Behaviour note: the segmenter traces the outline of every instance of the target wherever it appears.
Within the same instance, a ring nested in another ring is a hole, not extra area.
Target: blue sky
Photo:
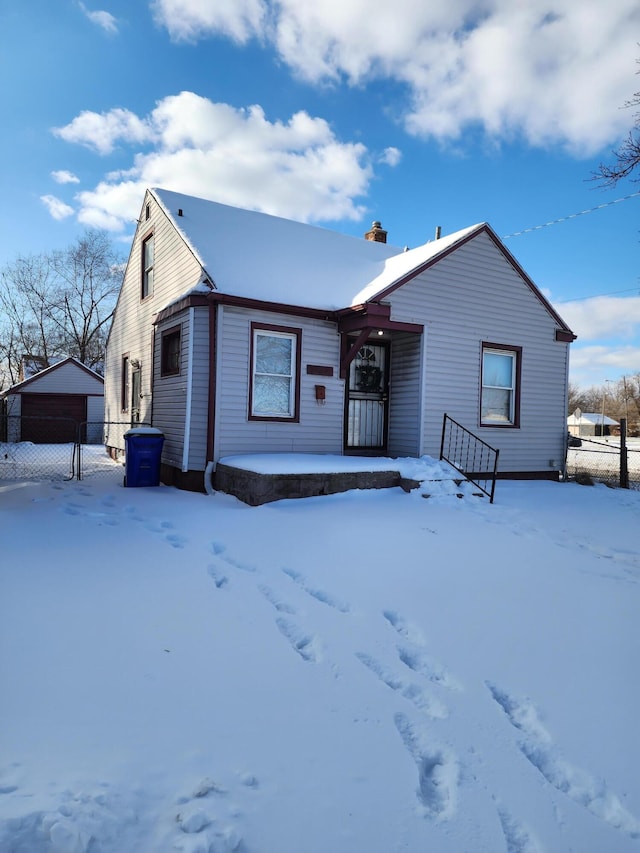
[[[604,11],[599,0],[514,3],[510,0],[456,0],[442,5],[410,0],[373,4],[364,0],[145,0],[26,0],[20,3],[3,0],[0,21],[3,210],[0,216],[0,267],[24,255],[68,246],[86,227],[106,228],[126,255],[146,186],[159,186],[309,222],[360,237],[377,218],[395,245],[413,247],[432,238],[438,225],[444,234],[487,220],[580,338],[572,347],[571,380],[586,387],[640,371],[640,184],[629,180],[605,191],[588,178],[630,129],[635,114],[622,106],[639,88],[640,7],[635,0],[610,0]]]

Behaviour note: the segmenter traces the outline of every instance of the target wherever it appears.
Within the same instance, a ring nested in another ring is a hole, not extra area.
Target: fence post
[[[627,423],[626,418],[620,418],[620,488],[629,489],[628,458],[626,440]]]

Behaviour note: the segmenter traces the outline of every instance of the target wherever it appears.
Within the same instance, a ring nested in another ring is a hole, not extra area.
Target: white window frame
[[[298,421],[298,391],[301,335],[300,330],[283,327],[263,326],[256,324],[252,326],[251,388],[249,416],[250,420],[275,420]],[[277,374],[278,378],[288,377],[289,383],[289,402],[288,411],[276,411],[270,412],[256,411],[255,407],[256,393],[256,377],[273,375],[275,374],[258,373],[256,369],[258,342],[259,337],[284,338],[292,341],[289,374]]]

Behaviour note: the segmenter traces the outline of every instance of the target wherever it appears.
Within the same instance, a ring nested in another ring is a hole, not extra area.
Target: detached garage
[[[104,380],[100,375],[88,368],[76,359],[70,357],[37,373],[8,389],[0,395],[3,405],[3,413],[6,417],[6,440],[11,441],[30,441],[34,443],[63,443],[76,441],[79,424],[87,424],[86,434],[81,439],[86,442],[99,444],[102,440],[102,424],[104,416]]]

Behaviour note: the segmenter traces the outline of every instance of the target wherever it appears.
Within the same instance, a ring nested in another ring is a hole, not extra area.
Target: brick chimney
[[[387,231],[383,230],[379,221],[374,221],[371,228],[364,236],[366,240],[371,241],[385,243],[387,242]]]

